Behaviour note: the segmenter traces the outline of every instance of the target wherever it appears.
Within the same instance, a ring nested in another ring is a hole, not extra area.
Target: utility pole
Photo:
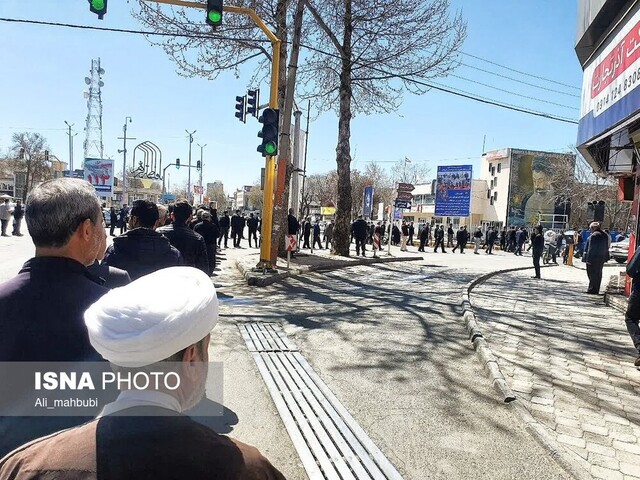
[[[126,161],[127,151],[126,144],[127,140],[134,140],[137,138],[131,137],[127,137],[127,124],[132,122],[132,117],[127,116],[124,123],[123,128],[123,137],[119,137],[117,138],[123,140],[123,149],[118,151],[119,153],[123,153],[123,173],[122,192],[121,205],[123,206],[129,202],[127,202],[126,183],[126,174],[127,176],[126,167]]]
[[[304,197],[306,177],[307,160],[308,144],[309,131],[310,117],[310,101],[309,99],[308,104],[305,135],[305,143],[304,162],[302,182],[301,199],[301,203]]]
[[[69,150],[69,167],[70,177],[73,178],[73,147],[72,132],[72,128],[73,124],[70,124],[66,121],[64,121],[68,128]]]
[[[294,217],[298,218],[300,202],[300,186],[299,182],[301,169],[300,168],[300,143],[301,139],[300,120],[302,112],[298,110],[294,112],[294,134],[293,138],[294,142],[293,147],[293,175],[291,181],[291,200],[290,205],[294,212]]]
[[[185,130],[189,137],[189,145],[188,162],[189,160],[188,167],[188,172],[187,195],[187,201],[192,203],[191,180],[191,173],[192,157],[191,155],[192,151],[193,135],[197,131],[189,132]]]
[[[203,199],[203,194],[204,190],[202,189],[203,187],[203,171],[204,167],[203,158],[203,150],[207,145],[208,144],[202,145],[198,144],[201,150],[200,161],[199,182],[201,191],[200,195],[200,199],[199,203],[202,203]]]

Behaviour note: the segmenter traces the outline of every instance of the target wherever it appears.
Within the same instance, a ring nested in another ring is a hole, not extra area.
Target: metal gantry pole
[[[73,124],[70,124],[66,121],[64,121],[68,128],[69,153],[69,167],[70,177],[73,178],[73,149],[72,132],[72,128]]]
[[[127,116],[124,123],[123,130],[123,137],[120,138],[123,140],[123,151],[122,149],[123,157],[123,174],[122,191],[122,195],[121,204],[123,205],[127,203],[126,178],[127,173],[126,170],[126,162],[127,150],[126,143],[128,139],[136,139],[134,138],[127,138],[127,123],[132,123],[132,117]]]

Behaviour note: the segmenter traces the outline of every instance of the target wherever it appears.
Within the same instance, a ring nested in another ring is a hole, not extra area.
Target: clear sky
[[[75,125],[75,166],[81,161],[86,108],[84,77],[88,74],[92,58],[100,57],[105,73],[103,125],[104,156],[119,159],[117,170],[121,170],[121,135],[125,116],[133,117],[128,134],[136,138],[128,150],[141,141],[151,140],[161,148],[164,162],[180,157],[184,164],[189,153],[185,129],[195,130],[193,160],[200,158],[198,144],[204,144],[204,182],[222,180],[228,192],[259,179],[263,160],[257,152],[259,123],[250,117],[244,125],[234,118],[235,95],[243,95],[250,79],[223,74],[214,81],[179,76],[173,63],[160,48],[151,46],[144,36],[0,22],[0,66],[0,153],[9,146],[12,133],[24,130],[41,132],[48,140],[53,154],[66,161],[68,157],[68,140],[65,120]],[[468,36],[462,52],[531,74],[523,75],[465,55],[455,74],[468,80],[450,77],[437,82],[487,98],[578,120],[582,71],[574,52],[577,0],[451,0],[452,9],[461,9],[468,24]],[[386,166],[406,156],[414,162],[426,162],[434,171],[437,164],[478,164],[486,134],[486,150],[508,147],[557,151],[575,144],[577,125],[535,117],[432,90],[421,96],[407,94],[400,109],[392,114],[355,117],[352,127],[353,168],[361,168],[371,160]],[[25,19],[118,28],[143,29],[130,13],[136,1],[111,0],[104,20],[99,22],[84,0],[0,0],[0,17]],[[310,174],[335,169],[335,148],[337,137],[337,114],[328,112],[310,123],[308,166]],[[539,89],[474,69],[470,66],[563,92],[559,93]],[[186,180],[186,169],[171,169],[171,183]],[[537,79],[532,74],[576,87],[571,88]],[[571,108],[549,104],[542,101],[558,103]],[[499,91],[479,83],[507,91]]]

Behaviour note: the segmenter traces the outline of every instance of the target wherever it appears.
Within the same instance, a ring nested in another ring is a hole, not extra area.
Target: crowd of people
[[[15,204],[11,202],[11,198],[7,195],[2,195],[0,203],[0,217],[1,235],[2,237],[19,236],[24,236],[21,232],[21,224],[24,217],[24,208],[21,200],[18,199]],[[11,234],[7,233],[7,229],[11,221],[13,217],[12,230]]]
[[[174,364],[180,377],[179,388],[167,389],[152,382],[132,390],[124,384],[114,401],[106,405],[96,419],[74,416],[19,416],[24,407],[19,400],[8,407],[13,416],[0,411],[0,479],[54,478],[61,479],[90,478],[206,478],[283,480],[282,474],[255,448],[220,434],[189,417],[191,410],[204,399],[210,334],[218,319],[218,301],[211,277],[210,247],[226,237],[219,232],[221,220],[227,217],[236,243],[241,223],[225,214],[214,225],[212,211],[203,207],[195,215],[189,203],[179,200],[171,209],[138,199],[128,212],[128,231],[115,238],[109,249],[102,210],[96,191],[89,183],[78,179],[62,178],[43,182],[30,192],[25,207],[26,224],[35,248],[35,256],[27,261],[15,277],[0,285],[0,362],[109,362],[112,371],[147,374]],[[93,272],[109,275],[117,269],[119,289]]]

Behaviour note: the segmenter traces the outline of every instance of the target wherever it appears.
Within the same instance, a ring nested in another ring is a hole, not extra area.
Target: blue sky
[[[120,160],[122,126],[127,115],[133,118],[128,134],[138,139],[133,144],[149,139],[161,147],[164,161],[187,158],[188,145],[185,130],[196,130],[193,155],[199,159],[198,143],[206,144],[204,181],[222,180],[228,192],[259,179],[263,160],[256,151],[259,124],[250,117],[245,125],[234,119],[235,96],[244,94],[250,79],[222,73],[215,81],[178,76],[175,66],[160,48],[151,46],[143,36],[0,22],[0,66],[0,152],[8,147],[12,133],[27,129],[44,134],[53,152],[66,161],[68,148],[65,120],[75,124],[75,157],[77,166],[82,154],[86,108],[84,77],[88,74],[92,58],[100,57],[105,71],[103,130],[105,156]],[[478,167],[485,134],[487,150],[508,147],[559,151],[575,144],[577,125],[530,116],[432,90],[421,96],[407,94],[399,111],[387,115],[357,116],[352,123],[352,148],[356,158],[352,168],[362,168],[371,160],[386,166],[406,156],[416,162],[426,162],[434,173],[438,164],[471,164]],[[468,36],[462,51],[509,67],[577,87],[581,85],[582,72],[574,52],[577,0],[451,0],[453,9],[461,9],[468,24]],[[566,95],[538,89],[463,66],[453,73],[472,81],[453,78],[439,79],[439,83],[491,99],[578,120],[580,91],[509,71],[463,54],[463,63],[570,94]],[[130,12],[138,3],[112,0],[103,22],[89,12],[86,0],[0,0],[0,17],[47,21],[120,28],[142,29]],[[325,113],[310,124],[308,167],[310,174],[334,169],[338,117],[333,113]],[[171,170],[171,183],[186,180],[186,169]],[[532,98],[526,99],[482,86],[479,82]],[[574,109],[543,103],[542,100],[562,104]]]

